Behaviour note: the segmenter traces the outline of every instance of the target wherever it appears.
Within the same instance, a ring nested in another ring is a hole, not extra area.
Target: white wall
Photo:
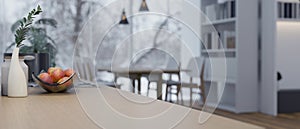
[[[184,24],[187,25],[187,26],[182,27],[181,34],[182,37],[181,37],[184,42],[182,45],[181,54],[182,54],[181,57],[182,66],[185,67],[192,56],[199,56],[200,54],[200,47],[201,43],[199,38],[195,35],[198,35],[199,37],[200,32],[200,28],[201,26],[200,21],[200,17],[201,11],[200,13],[198,9],[196,9],[200,7],[200,0],[189,0],[187,1],[191,3],[183,2],[182,8],[181,19],[181,20],[185,22]],[[192,30],[199,34],[196,34],[186,27],[188,26],[192,28]]]
[[[283,78],[282,79],[279,83],[279,90],[284,89],[300,89],[300,56],[299,58],[300,52],[300,23],[298,22],[286,21],[280,21],[278,22],[277,23],[277,38],[276,59],[276,64],[277,70],[281,72]]]
[[[260,111],[264,113],[276,116],[277,114],[277,89],[275,79],[276,74],[275,69],[275,62],[276,35],[276,5],[275,0],[260,0],[262,8],[261,13],[262,11],[261,22],[261,72],[260,87],[258,92],[260,92]]]

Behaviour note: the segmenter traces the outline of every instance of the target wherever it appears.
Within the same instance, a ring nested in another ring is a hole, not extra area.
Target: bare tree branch
[[[138,64],[141,60],[151,53],[159,47],[158,38],[160,34],[162,29],[163,29],[163,27],[167,25],[169,18],[168,16],[164,21],[160,24],[159,29],[155,35],[154,38],[153,47],[146,52],[144,53],[133,62],[133,66],[134,65]]]

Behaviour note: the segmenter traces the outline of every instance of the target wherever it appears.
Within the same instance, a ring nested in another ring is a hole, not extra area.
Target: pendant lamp
[[[146,1],[147,0],[142,0],[142,1],[139,11],[149,11]]]
[[[121,16],[121,22],[120,20],[119,24],[129,24],[129,23],[126,16],[125,10],[124,8]]]

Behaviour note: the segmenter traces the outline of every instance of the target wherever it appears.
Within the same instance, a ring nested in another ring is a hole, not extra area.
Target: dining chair
[[[166,93],[168,93],[170,88],[173,86],[177,87],[176,88],[176,92],[177,100],[179,99],[179,93],[183,94],[182,93],[182,89],[183,87],[191,89],[190,90],[190,106],[192,106],[193,96],[194,93],[201,94],[200,95],[203,102],[204,104],[206,100],[205,91],[204,79],[203,78],[205,66],[205,61],[203,58],[199,57],[193,57],[195,58],[191,58],[188,64],[188,68],[187,66],[188,71],[184,71],[187,75],[189,78],[189,82],[184,82],[180,80],[178,81],[167,81],[166,86],[167,84]],[[193,89],[199,89],[200,91],[200,93],[198,92],[194,92]],[[199,82],[193,81],[195,80],[199,80]],[[166,94],[166,98],[168,98],[168,94]]]
[[[151,83],[156,83],[157,85],[157,83],[160,78],[160,76],[156,73],[150,73],[152,74],[148,75],[147,79],[148,81],[147,94],[147,96],[149,96],[149,92],[151,88],[150,89]],[[156,88],[155,90],[157,90]]]
[[[96,69],[95,69],[94,65],[93,60],[87,57],[75,57],[75,70],[77,70],[79,76],[78,77],[81,82],[83,82],[83,84],[94,85],[95,87],[96,83],[94,82],[108,86],[118,88],[120,88],[120,85],[113,82],[105,81],[96,77],[95,74]]]
[[[117,83],[117,79],[116,75],[107,71],[98,71],[97,79],[97,83],[104,84],[104,85],[116,88],[121,89],[121,84],[119,84]],[[106,77],[103,77],[104,76]],[[112,78],[114,79],[111,79]]]
[[[149,96],[149,90],[151,89],[150,87],[151,83],[156,83],[157,85],[157,83],[160,78],[160,77],[159,73],[155,72],[151,73],[147,78],[148,81],[147,96]],[[180,68],[180,63],[176,63],[178,62],[174,59],[172,58],[169,58],[167,62],[167,65],[163,68],[161,69],[177,69],[179,70]],[[165,80],[163,80],[163,83],[165,83],[169,80],[172,80],[173,79],[173,75],[177,76],[180,81],[180,79],[179,72],[178,73],[174,73],[170,74],[163,73],[163,74],[168,76],[169,77]]]
[[[92,68],[91,70],[92,62],[86,57],[75,57],[74,60],[75,66],[75,70],[78,74],[78,77],[80,81],[86,84],[96,85],[93,83],[95,82],[95,78],[92,73]]]

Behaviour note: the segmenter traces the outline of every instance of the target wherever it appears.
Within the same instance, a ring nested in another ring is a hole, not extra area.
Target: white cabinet
[[[203,12],[214,16],[207,16],[211,18],[209,22],[202,17],[202,37],[203,44],[201,54],[209,58],[206,66],[210,66],[210,63],[219,64],[223,63],[217,63],[221,60],[220,54],[225,53],[227,71],[226,76],[227,82],[225,82],[225,87],[222,95],[219,88],[222,83],[218,78],[222,78],[222,73],[218,73],[218,70],[212,70],[216,72],[211,75],[210,67],[206,67],[205,78],[206,82],[212,85],[207,85],[207,89],[210,89],[213,94],[217,97],[221,95],[221,100],[218,108],[227,110],[238,113],[249,112],[255,112],[259,110],[258,99],[258,59],[258,28],[259,24],[258,15],[258,10],[259,0],[254,0],[201,0],[201,7]]]

